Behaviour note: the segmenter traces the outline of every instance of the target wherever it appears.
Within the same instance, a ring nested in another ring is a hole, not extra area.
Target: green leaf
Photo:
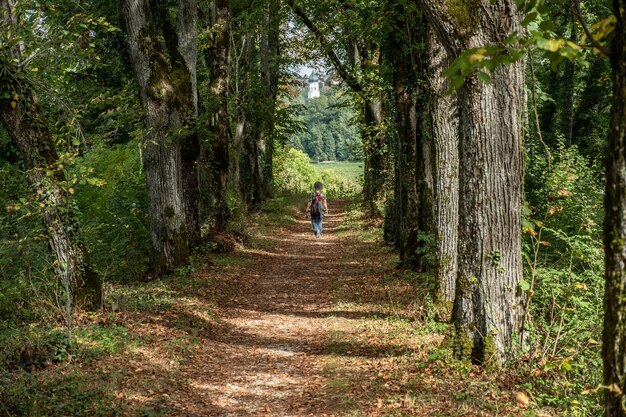
[[[477,73],[478,77],[478,78],[486,84],[491,84],[492,81],[490,75],[483,71],[481,71]]]
[[[538,5],[537,10],[540,14],[546,14],[550,12],[550,10],[551,10],[549,5],[545,3],[541,3],[543,4]]]
[[[526,27],[538,17],[538,13],[536,12],[532,12],[525,16],[525,17],[523,21],[522,22],[522,26]]]
[[[530,290],[531,286],[531,284],[527,281],[524,279],[523,279],[518,283],[518,287],[524,292],[528,292]]]
[[[539,26],[540,29],[544,31],[546,31],[553,32],[556,28],[556,27],[553,21],[549,20],[548,20],[541,22],[541,24]]]

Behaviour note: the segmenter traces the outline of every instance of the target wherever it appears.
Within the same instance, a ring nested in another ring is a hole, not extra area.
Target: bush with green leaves
[[[314,182],[319,181],[323,184],[326,196],[331,199],[356,197],[362,191],[362,164],[356,163],[316,164],[311,164],[307,155],[303,151],[288,147],[277,150],[274,159],[274,187],[281,194],[298,194],[311,192]]]
[[[150,247],[148,224],[148,201],[140,154],[140,148],[137,142],[133,141],[127,144],[110,148],[103,146],[92,149],[75,165],[74,169],[88,168],[93,170],[93,176],[105,182],[98,188],[84,182],[77,188],[75,196],[80,210],[80,220],[83,238],[91,254],[94,265],[104,278],[126,282],[138,279],[143,275]]]
[[[37,320],[40,312],[35,309],[38,299],[48,299],[54,290],[53,277],[50,266],[50,257],[40,220],[32,208],[33,202],[32,193],[23,173],[17,166],[6,163],[0,166],[0,199],[0,322],[25,321]]]
[[[595,415],[600,411],[598,395],[582,395],[582,391],[597,387],[602,382],[602,367],[599,342],[602,332],[604,277],[601,221],[602,217],[602,179],[598,169],[590,165],[575,147],[560,146],[555,154],[552,169],[546,174],[538,169],[542,164],[530,168],[527,175],[533,184],[543,184],[538,188],[534,188],[530,196],[535,206],[527,208],[523,222],[526,275],[518,286],[527,298],[525,325],[528,353],[532,365],[545,375],[537,383],[535,395],[542,405],[570,409],[571,415]]]
[[[313,183],[317,180],[315,172],[309,161],[308,157],[304,152],[290,147],[277,149],[274,158],[274,187],[280,193],[293,194],[304,193],[310,191]]]

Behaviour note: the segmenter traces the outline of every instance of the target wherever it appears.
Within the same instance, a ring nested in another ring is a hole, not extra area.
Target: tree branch
[[[589,39],[592,45],[597,49],[603,54],[610,57],[610,52],[601,44],[594,38],[586,24],[582,15],[580,7],[580,0],[574,0],[575,14],[581,25],[586,35]]]
[[[536,132],[539,140],[543,146],[546,153],[548,172],[552,172],[552,156],[550,150],[548,146],[544,141],[539,121],[538,108],[536,87],[536,83],[534,66],[533,62],[532,49],[529,54],[529,58],[531,81],[532,103],[534,119],[534,123],[536,128]]]
[[[172,62],[184,65],[186,65],[185,61],[179,49],[179,41],[178,34],[171,20],[170,15],[166,1],[162,0],[150,0],[150,6],[153,17],[151,24],[154,30],[158,30],[163,37],[167,51]]]
[[[451,14],[445,4],[440,0],[417,0],[418,5],[421,7],[427,20],[430,24],[445,48],[455,57],[461,54],[462,50],[460,30],[450,19]]]
[[[338,73],[345,83],[355,92],[359,92],[363,91],[363,87],[356,78],[355,78],[341,61],[333,49],[331,44],[321,31],[315,24],[306,14],[303,9],[298,6],[295,2],[295,0],[287,0],[287,3],[293,11],[302,21],[313,34],[320,44]]]

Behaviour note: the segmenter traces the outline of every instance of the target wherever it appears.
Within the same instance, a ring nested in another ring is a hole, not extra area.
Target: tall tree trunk
[[[0,100],[0,118],[4,127],[19,151],[27,172],[27,179],[40,205],[40,212],[50,250],[54,258],[53,267],[55,275],[61,282],[67,292],[68,313],[74,304],[88,308],[98,308],[102,302],[102,281],[90,264],[89,255],[80,238],[80,227],[76,219],[76,211],[68,191],[61,186],[66,180],[64,172],[59,166],[58,156],[47,123],[42,105],[27,83],[16,76],[19,71],[17,67],[12,61],[22,62],[21,46],[18,40],[8,55],[0,54],[0,83],[11,94],[12,98]],[[15,8],[16,4],[11,0],[0,0],[0,27],[8,32],[18,24]]]
[[[402,267],[413,269],[420,267],[420,256],[417,252],[420,245],[419,234],[427,228],[431,219],[429,214],[428,181],[426,177],[431,165],[423,151],[429,152],[428,140],[421,125],[426,109],[425,93],[422,89],[426,77],[424,61],[425,22],[415,14],[398,5],[394,5],[393,16],[402,17],[402,21],[394,23],[399,27],[403,27],[404,31],[391,33],[386,44],[386,55],[393,70],[393,82],[395,107],[397,144],[395,148],[395,157],[394,206],[397,217],[394,221],[396,233],[395,246],[399,253]]]
[[[243,148],[244,142],[244,134],[245,130],[247,113],[240,108],[237,111],[235,122],[235,130],[233,135],[232,146],[234,153],[234,157],[231,161],[230,167],[231,173],[231,182],[234,190],[240,193],[242,197],[245,195],[244,185],[242,181],[241,159],[244,152]]]
[[[397,139],[398,143],[396,153],[397,163],[394,198],[397,219],[396,246],[399,252],[401,262],[403,267],[412,269],[417,267],[417,255],[419,224],[419,196],[417,188],[417,170],[418,160],[417,137],[417,89],[411,80],[416,78],[416,74],[411,71],[411,63],[402,59],[395,61],[393,79],[396,114]]]
[[[520,220],[521,216],[522,153],[521,146],[523,115],[525,104],[523,62],[518,62],[495,70],[492,75],[492,83],[488,85],[479,81],[476,76],[469,77],[459,92],[460,132],[460,153],[458,273],[453,317],[459,337],[461,353],[480,363],[497,365],[503,363],[513,346],[513,335],[519,334],[522,312],[522,301],[517,286],[522,277]],[[432,0],[419,0],[443,44],[455,55],[466,49],[502,42],[510,33],[521,30],[521,16],[512,0],[506,0],[496,3],[486,0],[464,4],[462,12],[467,18],[458,19],[459,9],[450,10],[450,4]]]
[[[264,88],[265,109],[268,114],[264,117],[258,145],[260,170],[262,177],[261,185],[262,185],[261,195],[263,199],[269,197],[271,184],[273,180],[273,173],[274,131],[279,79],[280,29],[281,17],[279,0],[271,0],[264,15],[261,39],[261,76]]]
[[[459,153],[458,142],[459,137],[456,93],[448,94],[449,82],[443,74],[444,70],[448,68],[451,62],[447,52],[431,29],[428,38],[428,47],[430,60],[429,79],[429,108],[430,126],[428,130],[431,136],[434,148],[433,156],[434,174],[434,230],[436,250],[436,257],[435,274],[437,285],[438,299],[450,303],[454,301],[457,272],[458,212]]]
[[[459,255],[454,320],[466,348],[470,345],[472,358],[479,362],[501,363],[512,346],[513,335],[519,331],[521,312],[517,285],[522,278],[520,225],[522,164],[521,139],[524,86],[522,63],[515,63],[493,72],[491,85],[485,85],[472,76],[459,93],[463,104],[460,110],[461,125],[460,162]]]
[[[215,217],[215,228],[217,232],[225,230],[228,222],[229,212],[227,201],[229,162],[229,155],[230,133],[228,107],[230,31],[230,11],[229,0],[216,0],[211,4],[212,10],[212,31],[213,36],[211,47],[207,49],[208,63],[210,70],[210,89],[212,104],[209,109],[209,128],[211,135],[211,170],[213,177],[213,209]]]
[[[380,210],[377,205],[383,200],[384,188],[386,177],[387,163],[386,152],[387,140],[383,125],[383,109],[382,100],[376,96],[372,98],[365,98],[363,106],[363,116],[364,124],[362,134],[365,158],[364,165],[364,194],[367,204],[367,208],[370,213],[376,216],[380,216]]]
[[[626,417],[626,409],[624,393],[626,393],[626,27],[622,13],[626,5],[626,1],[613,1],[614,14],[618,16],[611,48],[611,62],[613,70],[613,96],[611,126],[609,134],[606,173],[604,237],[605,257],[605,284],[604,306],[605,310],[603,339],[604,383],[610,389],[606,389],[606,417]]]
[[[258,87],[258,79],[259,73],[257,65],[258,57],[255,48],[255,40],[253,36],[245,35],[243,42],[244,49],[242,53],[244,62],[242,66],[243,78],[241,90],[248,93],[240,95],[239,106],[240,120],[243,126],[242,151],[240,162],[241,166],[242,186],[244,201],[247,210],[255,210],[260,206],[262,199],[262,173],[259,154],[259,146],[260,130],[262,126],[261,114],[264,109],[259,109]]]
[[[197,36],[198,14],[198,7],[197,0],[180,0],[179,7],[179,29],[178,50],[183,59],[173,67],[185,65],[187,71],[181,71],[181,80],[185,77],[189,77],[189,80],[184,80],[179,92],[181,104],[187,113],[185,123],[189,124],[198,117],[197,68],[198,41]],[[181,138],[181,150],[183,193],[188,244],[190,249],[196,247],[201,241],[201,221],[200,208],[201,204],[200,191],[199,161],[200,157],[200,139],[195,125],[188,126],[188,130]]]
[[[123,10],[132,64],[139,86],[140,98],[146,113],[145,122],[147,130],[143,143],[144,167],[146,176],[149,200],[152,253],[150,259],[149,275],[161,275],[167,273],[186,263],[189,251],[186,208],[182,176],[183,172],[183,161],[181,155],[181,146],[184,150],[186,179],[190,181],[197,177],[189,166],[198,156],[193,154],[196,145],[189,145],[190,135],[177,133],[189,129],[188,123],[197,108],[193,100],[195,94],[192,88],[192,78],[179,50],[179,44],[176,33],[169,22],[167,9],[164,4],[159,2],[156,10],[151,10],[147,0],[123,0]],[[155,14],[160,19],[166,50],[162,45],[153,19]],[[187,193],[189,198],[199,198],[198,191],[192,187]],[[199,224],[193,224],[193,228],[199,228]]]
[[[427,86],[428,78],[428,59],[426,43],[427,43],[425,21],[421,20],[422,26],[419,33],[420,45],[420,52],[418,56],[419,76],[420,86],[416,111],[418,119],[417,136],[417,168],[416,172],[417,178],[417,188],[419,199],[419,219],[418,248],[422,248],[417,258],[419,268],[424,271],[432,267],[424,258],[430,248],[429,238],[434,230],[434,165],[433,161],[434,147],[431,134],[428,129],[429,123],[428,107],[429,103],[428,98],[429,90]]]
[[[261,194],[262,188],[262,177],[263,173],[261,168],[259,152],[259,137],[260,133],[259,130],[260,124],[258,120],[252,120],[252,117],[247,117],[244,129],[245,134],[244,141],[245,159],[244,159],[248,181],[245,194],[246,198],[246,205],[249,210],[255,210],[259,208],[263,199]]]
[[[425,256],[430,249],[428,240],[434,230],[434,166],[433,161],[434,145],[427,129],[428,121],[427,107],[428,103],[425,89],[422,90],[418,102],[418,118],[417,141],[418,154],[417,167],[417,187],[419,198],[419,234],[423,235],[418,240],[418,247],[422,249],[418,255],[418,264],[421,270],[429,270],[431,267],[425,259]],[[428,57],[422,57],[421,62],[426,66],[428,62]],[[425,80],[425,73],[422,74]]]

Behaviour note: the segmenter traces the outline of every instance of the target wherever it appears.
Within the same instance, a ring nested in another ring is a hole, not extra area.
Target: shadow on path
[[[323,355],[334,354],[375,357],[392,355],[401,351],[401,346],[370,346],[348,343],[333,343],[329,341],[330,321],[336,317],[359,318],[360,313],[334,310],[331,301],[332,282],[338,277],[360,273],[354,262],[342,262],[342,254],[347,245],[334,231],[344,219],[345,203],[335,202],[324,222],[324,234],[320,240],[313,236],[309,220],[298,219],[275,235],[262,237],[271,242],[271,249],[248,249],[241,255],[249,260],[233,271],[221,274],[217,290],[229,295],[219,301],[217,320],[210,322],[196,316],[187,315],[185,327],[204,329],[198,335],[200,342],[192,359],[184,371],[189,384],[184,395],[189,403],[196,406],[187,408],[181,405],[177,411],[185,415],[222,416],[332,416],[323,393]]]

